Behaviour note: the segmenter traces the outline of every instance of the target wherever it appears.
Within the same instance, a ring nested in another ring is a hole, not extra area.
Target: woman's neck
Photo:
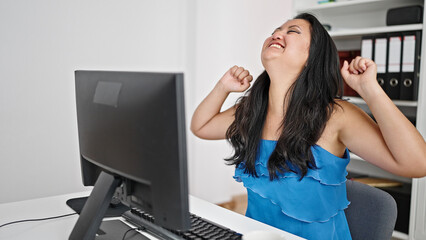
[[[271,74],[268,72],[270,79],[269,95],[268,110],[268,114],[276,115],[284,117],[285,109],[286,111],[287,106],[284,106],[284,103],[288,104],[289,97],[288,93],[292,85],[297,79],[297,75],[292,76],[287,74],[281,74],[273,73]]]

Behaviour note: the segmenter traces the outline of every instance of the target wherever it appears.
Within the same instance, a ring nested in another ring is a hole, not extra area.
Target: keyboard
[[[184,239],[207,240],[238,240],[242,239],[242,234],[236,232],[230,229],[215,223],[191,213],[190,215],[191,227],[189,230],[184,231],[168,229],[155,224],[153,216],[139,209],[131,209],[123,214],[122,217],[132,224],[145,230],[163,239],[174,239],[179,240]]]

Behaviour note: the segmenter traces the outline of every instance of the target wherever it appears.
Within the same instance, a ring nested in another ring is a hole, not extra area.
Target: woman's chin
[[[287,66],[285,59],[283,59],[283,56],[277,56],[269,55],[270,54],[261,57],[262,65],[263,65],[265,69],[269,67],[278,67],[276,66],[284,67],[286,64]]]

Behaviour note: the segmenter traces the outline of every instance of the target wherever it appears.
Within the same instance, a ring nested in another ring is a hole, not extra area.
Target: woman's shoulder
[[[347,101],[339,99],[340,100],[336,100],[336,104],[330,117],[329,121],[334,127],[339,132],[347,128],[352,128],[360,124],[367,123],[371,124],[372,120],[368,114],[359,107],[354,104]]]
[[[349,101],[342,99],[338,99],[331,115],[332,118],[335,118],[340,120],[344,120],[348,121],[354,117],[356,117],[365,116],[366,114],[362,109],[354,104],[349,102]]]
[[[369,117],[362,109],[355,105],[345,100],[337,99],[332,112],[328,121],[326,125],[326,130],[327,128],[337,134],[343,129],[353,126],[353,124],[357,122],[362,121]]]

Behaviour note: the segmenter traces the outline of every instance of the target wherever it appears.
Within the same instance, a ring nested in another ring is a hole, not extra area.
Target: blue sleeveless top
[[[310,147],[318,169],[310,169],[301,181],[300,176],[292,172],[278,173],[278,178],[270,182],[267,162],[275,147],[277,142],[270,140],[261,140],[258,149],[255,167],[258,177],[254,177],[244,172],[245,164],[241,163],[236,167],[234,179],[239,182],[243,182],[248,194],[248,203],[246,216],[294,234],[310,240],[331,240],[335,239],[350,240],[351,237],[344,210],[349,204],[346,193],[346,168],[350,159],[348,150],[346,149],[343,159],[334,155],[317,145]]]

